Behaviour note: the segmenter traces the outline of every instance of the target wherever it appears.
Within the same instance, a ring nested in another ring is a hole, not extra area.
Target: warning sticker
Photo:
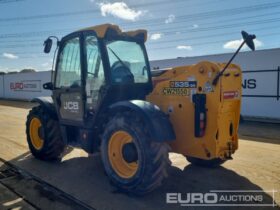
[[[239,96],[239,95],[238,91],[227,91],[223,93],[223,98],[226,99],[232,99],[240,97]]]
[[[214,91],[213,87],[209,81],[205,83],[203,90],[205,93],[213,92]]]
[[[189,89],[187,88],[164,88],[163,90],[163,94],[166,95],[182,96],[188,96],[189,94]]]

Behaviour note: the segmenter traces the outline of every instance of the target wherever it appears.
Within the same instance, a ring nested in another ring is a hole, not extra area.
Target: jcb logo
[[[79,103],[77,102],[67,101],[69,102],[65,102],[64,105],[64,109],[67,110],[79,110]]]

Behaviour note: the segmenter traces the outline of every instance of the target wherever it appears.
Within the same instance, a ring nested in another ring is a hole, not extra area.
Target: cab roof
[[[121,35],[132,37],[139,36],[139,35],[144,37],[144,43],[147,39],[147,30],[142,29],[131,31],[122,31],[119,26],[112,24],[106,23],[108,24],[105,24],[89,27],[79,30],[80,31],[94,31],[97,35],[98,38],[103,38],[105,37],[107,32],[111,30],[112,30],[118,34]]]

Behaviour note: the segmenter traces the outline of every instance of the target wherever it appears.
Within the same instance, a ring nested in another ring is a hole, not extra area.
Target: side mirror
[[[244,40],[247,46],[253,51],[255,51],[255,45],[253,40],[257,37],[254,35],[248,34],[247,32],[243,31],[241,33]]]
[[[44,89],[49,90],[53,90],[54,88],[54,86],[52,82],[47,82],[49,83],[44,83],[43,86]]]
[[[49,38],[45,40],[44,43],[44,53],[48,54],[50,51],[52,47],[52,39]]]

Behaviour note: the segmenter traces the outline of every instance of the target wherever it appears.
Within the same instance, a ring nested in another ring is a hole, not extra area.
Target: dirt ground
[[[175,192],[183,193],[206,192],[213,190],[226,190],[237,191],[241,190],[254,191],[265,190],[264,203],[271,203],[274,196],[276,204],[280,205],[280,124],[274,124],[247,122],[240,125],[240,140],[239,149],[233,156],[233,160],[227,161],[223,166],[213,169],[197,167],[189,164],[183,156],[172,153],[170,155],[172,166],[169,171],[169,176],[162,187],[143,197],[135,197],[119,193],[110,184],[104,173],[102,164],[99,155],[89,156],[79,149],[75,149],[66,155],[61,162],[45,162],[34,159],[29,153],[25,135],[25,119],[32,104],[26,102],[0,101],[0,158],[10,163],[25,172],[49,184],[50,188],[54,187],[68,195],[66,199],[68,208],[70,203],[71,197],[93,209],[169,209],[185,209],[178,204],[166,204],[166,193]],[[56,198],[62,195],[58,193],[51,198],[43,193],[38,183],[28,184],[31,179],[27,174],[23,181],[13,179],[2,181],[0,175],[0,209],[12,209],[17,206],[23,209],[64,209],[65,203]],[[218,209],[236,209],[236,207],[222,207]],[[190,207],[190,209],[207,209],[204,207]],[[0,163],[0,173],[6,166]],[[257,209],[266,209],[271,208],[264,206]],[[242,209],[247,209],[250,207],[238,207]],[[280,209],[278,206],[272,209]],[[272,194],[272,190],[277,191]]]

